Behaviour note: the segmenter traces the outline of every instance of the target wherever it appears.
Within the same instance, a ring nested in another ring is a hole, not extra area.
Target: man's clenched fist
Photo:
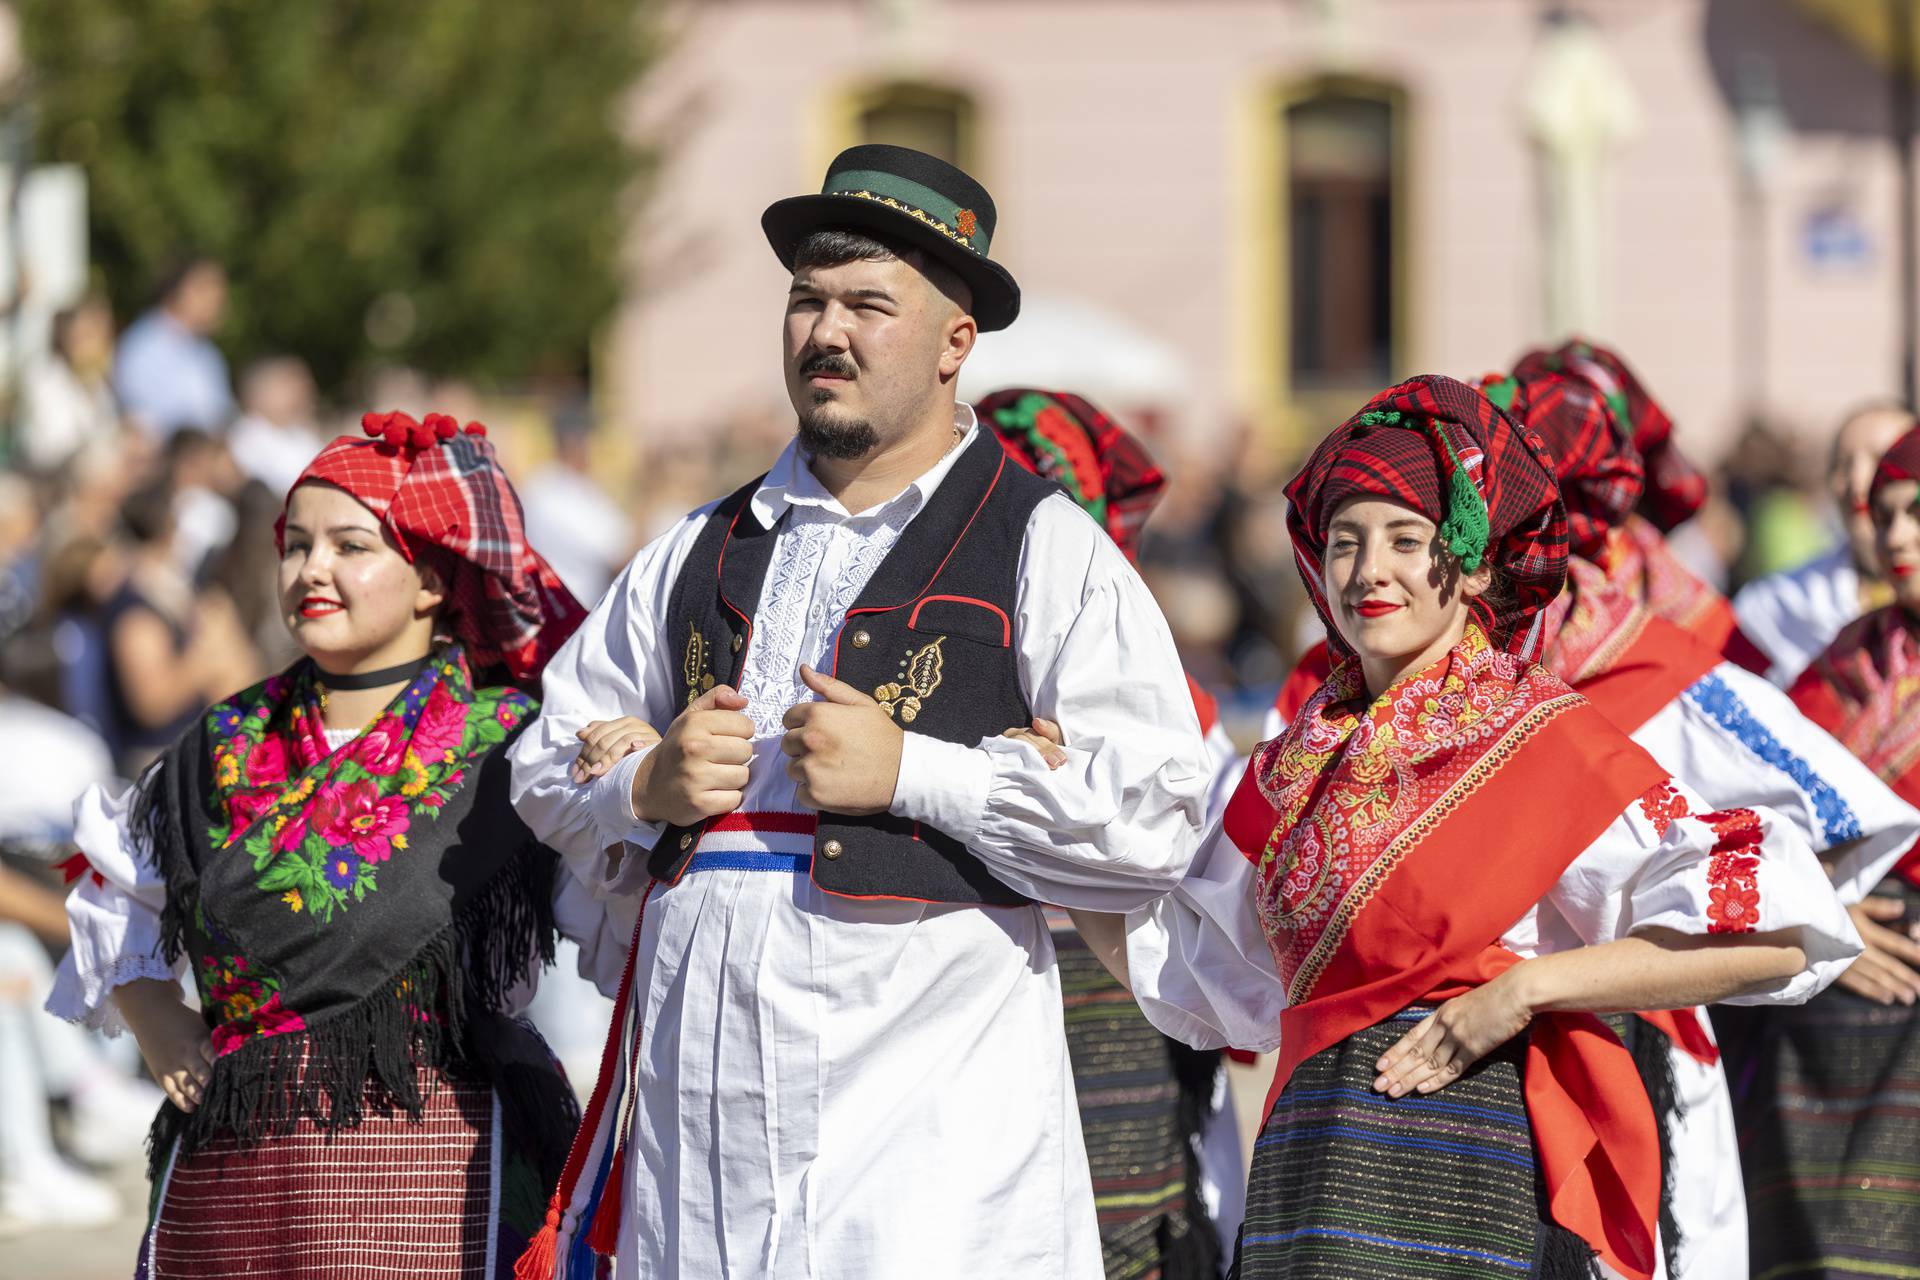
[[[672,722],[658,744],[644,758],[634,775],[632,797],[635,814],[643,820],[685,827],[739,808],[748,779],[754,723],[743,713],[748,701],[730,686],[720,684],[697,698]]]
[[[854,816],[886,812],[893,800],[899,772],[904,734],[881,704],[845,683],[801,665],[801,680],[822,700],[795,705],[782,721],[788,730],[782,741],[789,776],[798,784],[798,803],[813,809]]]

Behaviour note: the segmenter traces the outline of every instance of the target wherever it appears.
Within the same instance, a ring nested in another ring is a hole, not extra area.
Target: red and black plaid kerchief
[[[994,431],[1010,456],[1028,470],[1061,484],[1075,501],[1102,523],[1129,559],[1137,558],[1139,541],[1145,522],[1165,490],[1166,478],[1141,443],[1086,400],[1070,393],[1015,388],[995,392],[974,405],[980,421]]]
[[[1544,356],[1552,369],[1585,379],[1602,394],[1621,434],[1640,455],[1646,477],[1640,512],[1666,533],[1698,513],[1708,497],[1708,480],[1672,442],[1673,422],[1614,350],[1578,337]]]
[[[1564,584],[1568,552],[1567,524],[1548,452],[1540,439],[1467,385],[1441,375],[1422,375],[1382,391],[1324,440],[1287,488],[1288,520],[1298,567],[1338,657],[1350,654],[1329,613],[1322,573],[1328,524],[1339,507],[1353,497],[1378,496],[1401,502],[1437,522],[1443,519],[1450,464],[1434,430],[1444,430],[1487,505],[1490,530],[1487,558],[1500,580],[1497,605],[1480,596],[1474,603],[1475,615],[1493,643],[1532,661],[1540,658],[1543,610],[1558,596]]]
[[[1540,436],[1552,457],[1566,510],[1573,554],[1593,560],[1605,545],[1608,530],[1621,524],[1640,501],[1646,482],[1641,457],[1617,426],[1600,387],[1579,374],[1551,371],[1545,362],[1550,352],[1529,352],[1505,380],[1492,375],[1480,385],[1483,392]]]
[[[1882,457],[1877,466],[1870,485],[1870,493],[1875,493],[1885,485],[1899,481],[1920,479],[1920,427],[1902,435]]]
[[[323,449],[295,484],[321,480],[351,493],[390,529],[410,561],[424,548],[437,548],[453,566],[446,620],[477,668],[502,663],[521,684],[536,679],[550,657],[585,618],[585,611],[526,540],[521,505],[479,423],[459,430],[451,417],[431,413],[419,424],[403,413],[367,414],[362,423],[369,438],[338,437]]]

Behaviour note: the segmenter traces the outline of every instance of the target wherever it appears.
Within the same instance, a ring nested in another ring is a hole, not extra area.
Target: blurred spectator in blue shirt
[[[211,337],[223,322],[227,304],[227,277],[223,267],[209,258],[191,258],[165,277],[155,306],[133,323],[123,335],[115,357],[114,386],[125,414],[153,437],[163,439],[184,426],[212,432],[224,429],[233,415],[234,405],[227,363]]]

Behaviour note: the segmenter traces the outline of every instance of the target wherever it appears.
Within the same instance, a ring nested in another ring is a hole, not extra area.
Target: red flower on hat
[[[956,223],[961,237],[971,239],[977,231],[977,217],[974,211],[967,209],[959,209],[956,214]]]

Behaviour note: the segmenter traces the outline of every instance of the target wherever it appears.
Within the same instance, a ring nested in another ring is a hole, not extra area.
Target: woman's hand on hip
[[[1535,1011],[1522,994],[1521,983],[1511,977],[1521,966],[1514,967],[1489,982],[1442,1004],[1418,1023],[1377,1061],[1374,1089],[1397,1098],[1409,1093],[1430,1094],[1457,1080],[1473,1064],[1527,1028]]]

